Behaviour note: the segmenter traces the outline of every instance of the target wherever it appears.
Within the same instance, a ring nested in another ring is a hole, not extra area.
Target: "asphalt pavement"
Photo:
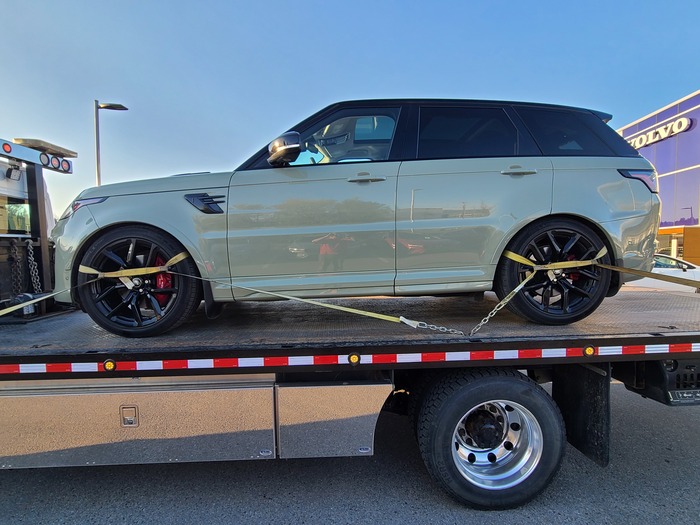
[[[641,398],[617,384],[612,386],[613,414],[611,465],[601,469],[569,446],[562,469],[549,488],[534,501],[516,510],[494,512],[474,511],[453,501],[432,482],[423,465],[405,417],[382,413],[376,437],[376,456],[366,458],[352,458],[41,469],[0,471],[0,524],[267,524],[365,523],[380,524],[464,523],[495,524],[511,523],[602,524],[626,524],[699,523],[697,496],[700,483],[700,406],[672,408]]]

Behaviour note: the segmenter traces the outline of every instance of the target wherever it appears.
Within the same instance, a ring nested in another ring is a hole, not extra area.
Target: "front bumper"
[[[51,234],[51,239],[55,247],[55,289],[58,293],[55,298],[56,302],[67,304],[75,304],[73,289],[76,283],[74,279],[77,274],[74,270],[79,262],[78,257],[85,242],[99,229],[88,206],[79,208],[70,218],[58,221]]]

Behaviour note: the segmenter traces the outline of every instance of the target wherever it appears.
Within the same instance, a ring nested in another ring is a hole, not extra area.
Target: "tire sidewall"
[[[526,503],[546,488],[559,469],[565,451],[566,439],[563,422],[558,408],[552,399],[542,388],[530,381],[513,377],[491,377],[472,380],[456,387],[449,388],[449,397],[443,387],[432,391],[427,406],[434,405],[441,394],[444,398],[438,410],[432,416],[421,411],[421,434],[425,442],[421,444],[421,451],[432,475],[454,498],[475,508],[492,509],[510,508]],[[453,437],[456,426],[469,411],[478,406],[493,400],[511,401],[529,410],[538,422],[542,433],[542,454],[538,463],[527,477],[514,487],[498,490],[484,489],[473,484],[460,473],[453,457]]]

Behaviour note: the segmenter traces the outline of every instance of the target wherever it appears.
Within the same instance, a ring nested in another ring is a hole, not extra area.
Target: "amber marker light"
[[[359,354],[355,353],[348,355],[348,362],[353,366],[355,366],[359,364],[361,359]]]
[[[596,348],[592,346],[588,346],[583,349],[583,355],[587,357],[591,357],[596,355]]]
[[[116,370],[117,366],[115,361],[110,359],[104,362],[103,365],[104,370],[108,372],[112,372]]]

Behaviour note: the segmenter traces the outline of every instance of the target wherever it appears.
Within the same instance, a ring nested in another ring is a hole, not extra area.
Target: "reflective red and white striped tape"
[[[576,348],[560,348],[513,350],[493,350],[438,352],[380,354],[337,354],[310,356],[294,356],[156,360],[130,361],[109,360],[100,362],[7,364],[0,364],[0,375],[17,374],[56,374],[137,371],[191,370],[209,370],[288,367],[305,366],[351,365],[351,357],[359,357],[359,362],[353,360],[353,364],[362,365],[424,363],[444,362],[513,360],[564,358],[580,358],[584,356],[584,347]],[[589,347],[592,356],[607,356],[669,354],[696,352],[700,352],[700,343],[683,343],[679,344],[665,344]]]

